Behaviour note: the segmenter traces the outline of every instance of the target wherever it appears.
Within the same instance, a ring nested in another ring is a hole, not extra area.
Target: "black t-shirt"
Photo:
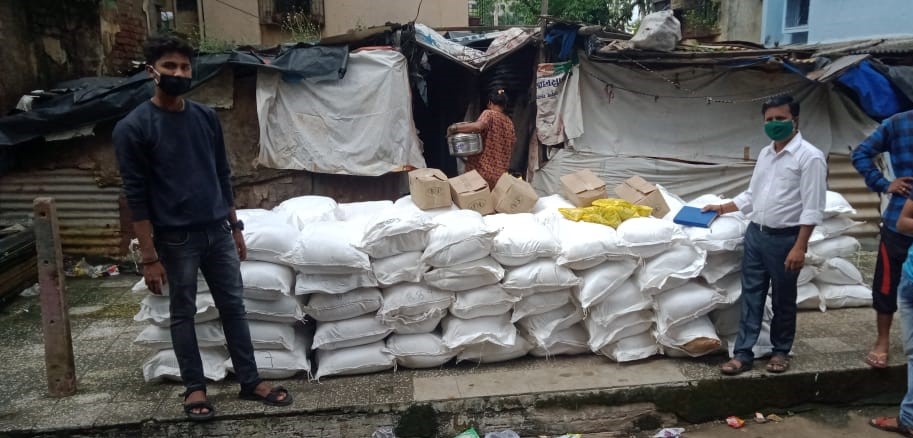
[[[149,220],[157,230],[198,226],[227,219],[229,208],[233,206],[233,197],[230,179],[231,173],[225,150],[221,126],[216,114],[211,108],[185,99],[184,111],[174,112],[166,111],[147,101],[136,108],[114,126],[113,141],[120,169],[126,199],[134,221]]]

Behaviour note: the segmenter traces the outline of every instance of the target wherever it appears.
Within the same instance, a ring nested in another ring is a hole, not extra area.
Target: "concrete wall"
[[[258,0],[202,0],[205,31],[205,38],[242,44],[261,45],[261,42]]]
[[[388,22],[406,23],[415,19],[420,0],[324,0],[326,22],[323,34],[327,36],[342,34],[357,27],[368,27],[382,25]],[[455,27],[468,25],[468,2],[464,0],[424,0],[417,21],[432,27]]]
[[[720,34],[719,39],[722,41],[743,41],[757,43],[761,43],[761,20],[764,0],[723,0],[720,5],[720,23],[719,21]]]
[[[906,36],[913,36],[913,0],[809,0],[808,44],[829,43],[874,38]],[[784,11],[787,0],[764,0],[762,42],[769,47],[784,43],[783,26]]]

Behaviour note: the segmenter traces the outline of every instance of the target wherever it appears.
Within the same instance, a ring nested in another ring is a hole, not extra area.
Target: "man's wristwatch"
[[[238,220],[238,221],[234,223],[230,223],[230,227],[232,231],[243,231],[244,229],[244,222],[240,220]]]

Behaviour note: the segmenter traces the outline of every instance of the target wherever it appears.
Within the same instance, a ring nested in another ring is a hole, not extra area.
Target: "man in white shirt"
[[[796,326],[797,275],[804,265],[809,240],[815,226],[821,223],[825,206],[827,165],[824,154],[817,148],[803,139],[798,129],[799,119],[799,104],[790,96],[778,96],[764,103],[762,109],[765,122],[764,131],[774,141],[760,152],[748,189],[726,204],[705,206],[704,210],[723,214],[741,211],[751,219],[744,241],[744,256],[742,270],[742,303],[740,324],[733,359],[721,366],[721,373],[728,375],[735,375],[751,370],[754,357],[753,348],[759,338],[768,290],[772,289],[773,316],[770,333],[773,354],[766,368],[771,373],[784,373],[789,367],[788,355],[792,347]]]

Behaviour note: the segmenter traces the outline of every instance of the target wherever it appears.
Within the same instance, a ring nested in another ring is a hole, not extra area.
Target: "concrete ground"
[[[874,438],[883,438],[900,437],[898,434],[876,430],[867,424],[872,417],[896,415],[896,407],[876,406],[867,407],[817,407],[781,417],[782,421],[759,424],[749,420],[744,428],[736,430],[728,426],[722,421],[686,427],[685,438],[730,438],[736,436],[742,438],[765,438],[781,436],[802,437],[857,438],[869,437]]]
[[[905,362],[898,344],[893,346],[889,370],[873,371],[861,362],[874,334],[874,315],[870,309],[849,309],[800,313],[792,370],[784,376],[767,375],[760,360],[753,371],[737,378],[722,378],[716,367],[727,359],[721,355],[695,359],[656,358],[632,364],[617,364],[596,355],[521,360],[491,365],[449,365],[443,369],[416,371],[402,369],[373,375],[325,379],[319,384],[302,377],[280,382],[294,393],[295,405],[284,408],[269,408],[255,402],[237,401],[237,386],[230,381],[211,384],[208,391],[218,413],[217,421],[204,426],[187,423],[181,409],[180,384],[145,384],[140,368],[147,351],[131,343],[143,326],[132,321],[142,297],[128,292],[137,277],[128,275],[100,280],[69,280],[68,293],[79,391],[74,397],[53,399],[46,396],[40,311],[36,297],[21,297],[0,312],[0,436],[47,436],[75,433],[81,436],[252,436],[349,437],[368,436],[380,426],[395,427],[400,438],[415,436],[452,436],[472,425],[483,431],[511,428],[525,436],[558,435],[568,432],[595,434],[586,436],[649,436],[660,427],[717,420],[733,414],[745,416],[762,409],[784,409],[804,403],[829,403],[879,399],[888,405],[897,402],[906,382]],[[858,264],[871,264],[866,256]]]

